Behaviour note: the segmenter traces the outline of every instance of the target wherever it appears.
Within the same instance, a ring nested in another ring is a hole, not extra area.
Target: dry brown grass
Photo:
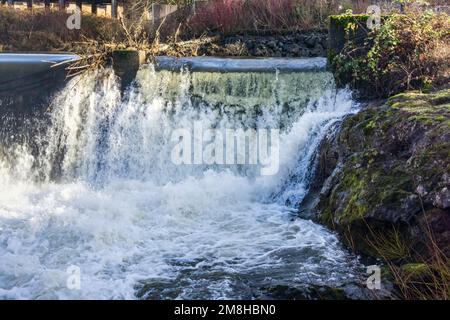
[[[402,265],[397,265],[389,261],[387,263],[395,282],[401,293],[402,298],[410,300],[446,300],[450,299],[450,258],[444,254],[436,244],[431,234],[427,234],[430,242],[430,257],[417,258],[415,262]]]
[[[450,299],[450,258],[441,249],[437,244],[433,232],[429,226],[425,226],[422,230],[426,244],[426,252],[419,253],[405,238],[399,230],[393,227],[391,230],[374,231],[367,224],[369,232],[366,241],[368,246],[383,260],[387,267],[390,275],[400,294],[398,298],[410,300],[446,300]]]
[[[66,21],[70,14],[63,12],[55,11],[50,13],[43,10],[26,11],[11,9],[7,7],[0,7],[0,51],[9,52],[75,52],[82,58],[68,68],[70,77],[79,74],[88,69],[95,69],[103,67],[109,59],[113,50],[130,48],[139,49],[146,49],[150,47],[148,35],[148,24],[143,14],[129,19],[120,18],[119,20],[95,16],[88,14],[82,16],[81,30],[69,30],[66,26]]]
[[[0,14],[0,44],[3,48],[2,51],[39,51],[43,52],[54,51],[70,51],[77,52],[78,42],[88,39],[92,39],[101,42],[122,42],[126,39],[124,33],[117,20],[89,15],[83,15],[81,30],[69,30],[66,26],[66,21],[70,14],[62,12],[56,12],[48,13],[43,10],[34,10],[33,12],[10,9],[7,7],[0,7]]]

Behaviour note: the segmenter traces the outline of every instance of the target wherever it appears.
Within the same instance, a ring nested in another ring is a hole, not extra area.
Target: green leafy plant
[[[407,90],[414,89],[423,89],[428,90],[447,81],[450,57],[450,17],[445,14],[436,14],[430,11],[420,13],[400,14],[393,14],[388,17],[384,17],[382,25],[379,29],[369,31],[366,40],[361,44],[356,42],[349,38],[346,45],[340,54],[331,57],[331,64],[336,73],[336,77],[341,84],[349,84],[353,87],[361,90],[364,95],[383,97]],[[359,27],[348,20],[346,31]]]

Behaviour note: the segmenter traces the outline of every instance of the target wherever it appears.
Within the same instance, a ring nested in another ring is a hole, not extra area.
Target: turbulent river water
[[[309,181],[314,173],[314,155],[321,140],[343,116],[357,111],[358,107],[347,90],[336,90],[331,74],[325,71],[286,73],[232,73],[155,71],[151,64],[140,70],[133,85],[122,98],[117,79],[110,69],[73,78],[53,99],[39,129],[21,139],[14,139],[0,148],[0,298],[65,299],[207,298],[218,299],[250,299],[270,296],[270,289],[282,285],[300,288],[311,286],[347,287],[359,282],[363,269],[357,258],[343,248],[335,235],[322,226],[298,216],[298,205],[308,190]],[[195,122],[216,130],[257,128],[281,129],[279,148],[279,169],[276,175],[261,176],[258,165],[176,165],[171,159],[174,143],[171,136],[175,129],[192,127]],[[80,287],[75,289],[67,285],[73,265],[80,273]]]

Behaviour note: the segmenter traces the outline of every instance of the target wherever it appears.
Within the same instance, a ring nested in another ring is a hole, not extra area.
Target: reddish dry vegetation
[[[253,0],[217,0],[201,8],[188,22],[187,27],[191,29],[193,33],[198,33],[206,31],[225,33],[231,33],[244,30],[298,30],[326,26],[326,22],[328,15],[339,12],[339,3],[343,1],[322,1],[300,0],[269,0],[265,1]]]
[[[212,1],[198,9],[195,15],[188,5],[153,25],[143,18],[143,6],[138,6],[147,0],[137,0],[136,4],[132,9],[136,11],[125,21],[93,16],[89,14],[83,16],[81,30],[70,30],[66,28],[67,13],[55,11],[47,13],[42,10],[27,11],[10,9],[6,6],[0,7],[0,51],[78,51],[79,42],[114,43],[129,43],[135,48],[137,44],[150,44],[154,42],[176,42],[180,40],[191,40],[206,35],[223,35],[250,32],[268,32],[291,31],[326,27],[329,14],[338,13],[340,4],[347,1],[327,0],[219,0]]]

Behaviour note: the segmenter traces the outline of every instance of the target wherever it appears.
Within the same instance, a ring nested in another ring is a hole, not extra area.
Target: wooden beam
[[[27,0],[27,8],[30,10],[32,10],[33,2],[32,0]]]

